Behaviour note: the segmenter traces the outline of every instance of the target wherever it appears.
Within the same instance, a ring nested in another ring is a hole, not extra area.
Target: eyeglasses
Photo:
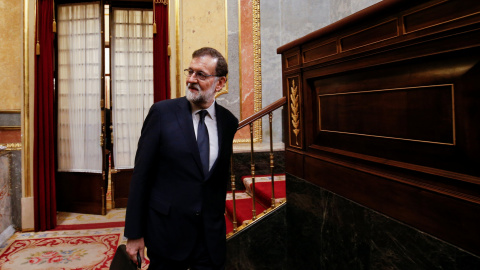
[[[209,77],[221,77],[223,76],[213,75],[206,74],[201,71],[195,71],[191,69],[185,69],[184,72],[187,77],[190,77],[194,75],[192,74],[195,74],[197,79],[202,81],[207,79]]]

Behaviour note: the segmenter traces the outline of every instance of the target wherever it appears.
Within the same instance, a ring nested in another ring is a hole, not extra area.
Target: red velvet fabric
[[[252,208],[253,210],[253,202],[251,198],[246,198],[242,199],[235,199],[236,207],[236,211],[237,225],[240,226],[244,221],[251,220],[253,215]],[[229,219],[233,220],[233,200],[226,200],[226,212]],[[257,201],[256,200],[255,206],[256,214],[258,215],[268,208],[264,206]]]
[[[37,23],[38,25],[36,34],[40,44],[40,55],[35,57],[35,86],[34,109],[34,158],[33,156],[34,209],[35,231],[41,231],[51,229],[56,226],[55,174],[54,157],[55,146],[54,141],[55,137],[54,130],[55,123],[54,118],[54,91],[53,86],[54,72],[54,59],[53,55],[54,49],[53,45],[54,37],[52,22],[53,22],[53,0],[39,0],[39,4],[37,10]]]
[[[170,85],[169,68],[168,45],[168,6],[160,3],[155,3],[155,17],[157,29],[157,34],[154,34],[153,41],[153,47],[154,45],[153,54],[154,88],[154,103],[166,99],[170,99]]]
[[[255,187],[256,199],[262,204],[269,207],[271,204],[271,182],[259,182],[255,184]],[[284,181],[275,181],[274,184],[275,198],[278,199],[282,198],[286,198],[286,182]]]

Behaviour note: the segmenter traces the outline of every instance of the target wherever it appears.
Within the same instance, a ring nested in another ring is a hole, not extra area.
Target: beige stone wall
[[[9,110],[22,110],[23,73],[23,1],[13,0],[2,0],[0,3],[0,87],[0,111]]]
[[[207,46],[212,47],[218,50],[228,59],[227,51],[227,27],[226,0],[197,0],[195,1],[180,1],[180,41],[180,58],[181,58],[179,70],[183,75],[183,70],[189,66],[191,59],[191,55],[196,49]],[[185,76],[178,76],[180,80],[181,97],[185,92]]]

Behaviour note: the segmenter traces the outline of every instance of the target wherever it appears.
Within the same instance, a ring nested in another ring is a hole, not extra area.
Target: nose
[[[196,73],[193,73],[192,76],[186,76],[188,77],[186,79],[187,83],[194,83],[198,82],[198,80],[196,76]]]

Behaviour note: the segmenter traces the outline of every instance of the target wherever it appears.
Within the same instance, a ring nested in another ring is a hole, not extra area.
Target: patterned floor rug
[[[4,244],[0,249],[0,269],[5,270],[15,269],[36,270],[63,269],[61,270],[92,269],[109,269],[110,264],[118,245],[127,242],[123,237],[123,227],[114,228],[91,230],[81,230],[53,231],[34,233],[17,233]],[[143,269],[146,269],[148,265],[144,265]]]

